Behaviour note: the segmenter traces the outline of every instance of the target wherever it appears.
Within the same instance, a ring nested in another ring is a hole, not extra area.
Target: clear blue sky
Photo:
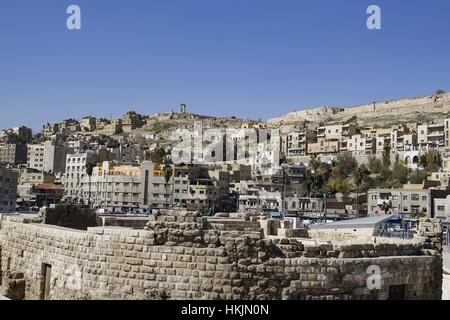
[[[60,121],[66,118],[80,118],[86,115],[117,117],[131,109],[147,114],[175,109],[181,103],[186,103],[190,111],[204,114],[266,119],[304,108],[325,105],[352,105],[388,99],[430,94],[439,89],[450,90],[450,0],[370,0],[79,0],[42,0],[38,1],[2,0],[0,7],[0,128],[27,125],[40,130],[42,123]],[[371,31],[366,28],[366,10],[369,4],[378,4],[382,10],[382,31]],[[82,12],[82,31],[66,30],[66,7],[71,4],[80,5]]]

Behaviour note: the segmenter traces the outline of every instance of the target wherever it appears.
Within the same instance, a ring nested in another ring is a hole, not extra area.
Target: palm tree
[[[356,187],[356,209],[358,214],[359,212],[359,189],[362,184],[364,179],[369,173],[367,169],[368,168],[362,167],[364,166],[359,166],[353,171],[352,175],[353,181]]]
[[[88,162],[86,165],[86,172],[89,178],[88,195],[88,202],[89,208],[91,205],[91,179],[93,172],[94,166],[95,168],[95,164],[91,162]]]
[[[320,164],[321,163],[316,154],[312,154],[310,160],[308,164],[309,170],[311,171],[313,180],[312,186],[312,190],[310,190],[316,192],[316,185],[317,183],[316,178]]]
[[[165,185],[165,193],[166,210],[168,207],[168,196],[167,198],[168,191],[167,187],[171,177],[172,177],[173,173],[172,167],[170,164],[166,164],[164,165],[164,169]]]

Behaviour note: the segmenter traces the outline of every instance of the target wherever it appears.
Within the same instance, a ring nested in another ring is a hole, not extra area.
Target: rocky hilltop
[[[301,121],[316,123],[330,124],[334,123],[355,122],[360,125],[380,127],[384,127],[400,123],[413,122],[428,122],[450,116],[450,93],[436,95],[372,103],[368,104],[350,107],[337,107],[333,106],[310,109],[293,112],[281,117],[268,120],[268,124],[275,125],[289,124]]]

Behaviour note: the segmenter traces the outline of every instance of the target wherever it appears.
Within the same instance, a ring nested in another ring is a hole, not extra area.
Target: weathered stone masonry
[[[264,240],[260,232],[248,231],[226,231],[208,224],[206,219],[187,213],[153,216],[144,231],[111,227],[97,227],[82,231],[33,223],[22,217],[3,217],[0,223],[1,268],[2,292],[19,292],[10,287],[13,279],[22,276],[19,284],[23,284],[23,298],[28,299],[40,299],[47,295],[51,299],[388,299],[393,288],[401,288],[405,299],[441,299],[442,263],[440,254],[430,239],[437,240],[433,224],[423,227],[423,241],[399,244],[386,243],[351,245],[327,244],[307,246],[294,239]],[[373,265],[380,266],[383,277],[381,289],[368,290],[367,285],[367,268]],[[50,278],[49,287],[45,287],[46,274]],[[51,267],[50,276],[46,273]]]

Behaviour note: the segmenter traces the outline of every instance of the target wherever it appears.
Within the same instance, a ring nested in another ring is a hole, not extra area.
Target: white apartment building
[[[82,191],[81,186],[85,176],[87,175],[86,170],[86,164],[90,161],[94,161],[95,157],[95,152],[90,150],[84,153],[67,154],[66,166],[65,171],[63,182],[66,197],[76,201],[80,201],[82,197]]]
[[[82,180],[81,186],[84,203],[88,204],[89,200],[91,205],[97,208],[107,208],[114,212],[119,212],[130,211],[140,207],[141,195],[141,168],[138,166],[126,165],[106,161],[98,165],[93,169],[93,173],[91,177],[85,175]]]
[[[434,207],[435,217],[440,219],[444,219],[444,222],[450,222],[450,196],[445,197],[447,198],[439,198],[434,200]]]
[[[355,134],[356,134],[356,125],[352,124],[346,124],[342,125],[330,125],[319,127],[317,129],[317,139],[322,138],[328,140],[332,140],[345,141],[350,137]]]
[[[34,145],[35,144],[30,144],[28,145],[27,146],[27,166],[28,168],[35,169],[40,171],[44,171],[44,155],[45,149],[44,145],[40,144]]]
[[[446,133],[446,121],[445,123],[427,124],[418,125],[417,131],[418,137],[418,143],[419,145],[435,149],[444,150],[446,145],[446,136],[448,136],[448,132]]]
[[[286,158],[289,158],[287,159],[303,156],[305,156],[307,151],[307,135],[306,131],[296,131],[288,134],[286,144],[287,142],[286,153]]]
[[[376,139],[372,137],[367,137],[363,135],[354,135],[349,139],[347,141],[347,152],[350,152],[356,155],[370,155],[375,154],[376,150]]]
[[[31,144],[27,145],[27,164],[28,168],[35,169],[44,172],[51,172],[56,174],[65,172],[65,166],[66,156],[67,150],[65,146],[56,144],[51,141],[47,141],[41,144]]]

